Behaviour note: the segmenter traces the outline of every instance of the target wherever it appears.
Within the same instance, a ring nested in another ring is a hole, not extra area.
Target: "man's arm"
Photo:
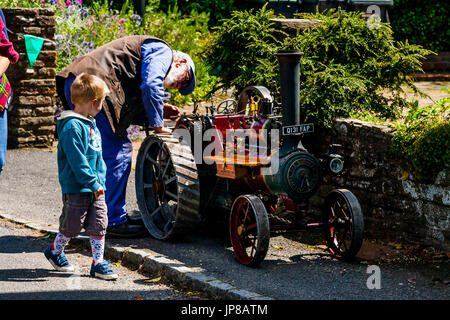
[[[150,126],[154,127],[156,132],[170,132],[170,130],[164,128],[163,114],[164,106],[164,89],[163,85],[164,79],[170,67],[172,60],[172,52],[170,48],[162,42],[149,40],[151,41],[145,41],[141,48],[142,58],[142,69],[141,74],[142,80],[141,91],[145,109],[149,119]]]

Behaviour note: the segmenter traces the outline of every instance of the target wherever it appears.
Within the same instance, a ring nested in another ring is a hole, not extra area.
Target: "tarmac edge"
[[[105,257],[109,259],[120,260],[126,267],[144,271],[150,274],[155,274],[163,276],[173,283],[186,286],[192,290],[203,292],[216,299],[233,300],[275,300],[274,298],[262,295],[258,293],[239,288],[204,273],[195,268],[188,267],[179,261],[150,250],[139,250],[128,247],[121,247],[112,245],[108,239],[105,243]],[[0,213],[0,218],[25,227],[31,229],[56,236],[58,232],[57,226],[51,225],[45,225],[22,219],[16,218],[10,215]],[[90,248],[89,236],[79,236],[71,239],[71,243],[77,243],[87,248]]]

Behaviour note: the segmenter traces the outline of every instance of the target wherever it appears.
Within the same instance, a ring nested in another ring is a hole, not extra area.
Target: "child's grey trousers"
[[[105,235],[108,224],[107,208],[104,195],[100,195],[96,201],[93,193],[78,193],[76,194],[63,194],[62,198],[63,202],[63,206],[62,213],[59,220],[60,224],[59,230],[64,236],[72,238],[78,236],[83,228],[84,228],[89,235]]]

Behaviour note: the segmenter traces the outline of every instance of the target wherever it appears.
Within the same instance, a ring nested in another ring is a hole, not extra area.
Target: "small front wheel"
[[[241,195],[234,202],[231,210],[229,226],[231,241],[235,255],[240,263],[249,266],[255,266],[264,260],[268,250],[270,235],[270,230],[268,216],[266,209],[261,199],[254,195]]]
[[[326,197],[323,209],[323,221],[328,223],[329,226],[325,229],[325,236],[329,250],[335,257],[345,259],[351,259],[357,254],[361,247],[363,241],[364,221],[362,211],[359,203],[355,195],[350,191],[346,189],[334,189]]]

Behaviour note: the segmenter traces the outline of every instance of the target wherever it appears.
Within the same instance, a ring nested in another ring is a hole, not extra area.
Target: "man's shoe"
[[[99,263],[94,266],[94,264],[91,265],[90,274],[91,276],[99,278],[106,280],[115,280],[119,277],[118,276],[112,269],[112,267],[110,261],[104,261],[100,263]]]
[[[140,225],[131,224],[130,222],[128,222],[115,226],[111,226],[107,228],[106,235],[108,237],[129,238],[133,238],[145,236],[148,232],[144,226]]]
[[[58,255],[53,254],[51,250],[51,244],[44,252],[45,257],[47,258],[52,265],[57,271],[68,272],[74,272],[75,270],[73,266],[68,262],[67,258],[64,253],[62,253]]]
[[[129,223],[133,225],[140,225],[144,226],[144,224],[141,216],[139,212],[140,211],[133,211],[138,213],[128,214],[127,213],[126,218]]]

